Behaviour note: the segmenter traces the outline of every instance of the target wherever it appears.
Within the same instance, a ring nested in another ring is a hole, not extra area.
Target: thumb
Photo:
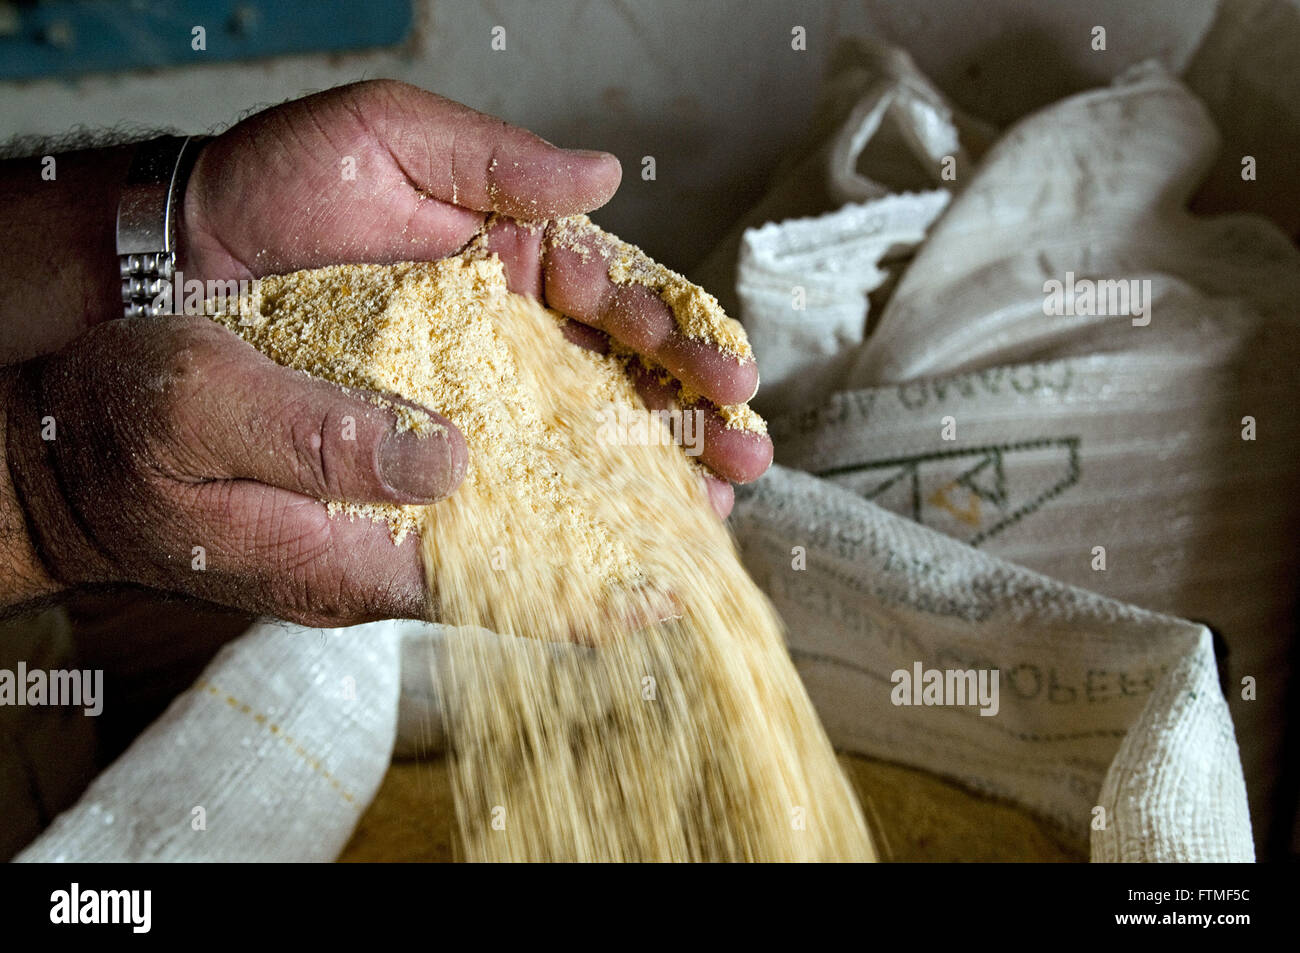
[[[169,412],[174,425],[193,437],[186,445],[202,447],[202,476],[253,480],[320,499],[401,504],[428,504],[451,494],[464,478],[469,454],[463,436],[453,423],[439,414],[394,397],[346,389],[274,363],[231,332],[207,326],[221,332],[208,340],[215,353],[200,359],[209,366],[191,376],[191,382],[210,381],[208,386],[186,386]],[[401,430],[396,406],[417,428]]]

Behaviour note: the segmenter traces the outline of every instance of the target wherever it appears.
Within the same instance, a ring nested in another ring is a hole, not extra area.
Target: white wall
[[[402,51],[312,56],[51,81],[0,84],[0,136],[59,133],[81,123],[94,127],[123,123],[197,131],[224,125],[254,107],[359,78],[385,76],[408,80],[519,123],[560,144],[609,149],[625,162],[625,186],[598,220],[679,269],[693,265],[757,195],[786,143],[798,133],[818,87],[826,55],[841,36],[867,32],[906,47],[960,106],[1001,122],[1070,91],[1097,84],[1141,58],[1157,55],[1177,70],[1189,56],[1212,16],[1215,0],[1097,0],[894,0],[786,2],[775,0],[429,0],[421,3],[415,39]],[[1108,52],[1098,55],[1089,47],[1089,31],[1095,23],[1108,26]],[[790,27],[796,23],[808,28],[808,52],[790,50]],[[507,27],[507,51],[491,52],[488,32],[497,24]],[[640,157],[656,156],[658,181],[640,181]]]

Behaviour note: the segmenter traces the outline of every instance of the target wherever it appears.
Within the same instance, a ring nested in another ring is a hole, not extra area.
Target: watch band
[[[170,290],[176,264],[177,232],[186,183],[202,146],[208,137],[182,137],[168,136],[140,143],[131,165],[119,205],[116,230],[116,245],[122,281],[122,300],[126,317],[152,316],[160,311],[153,306],[159,296]],[[176,309],[163,309],[162,314]]]

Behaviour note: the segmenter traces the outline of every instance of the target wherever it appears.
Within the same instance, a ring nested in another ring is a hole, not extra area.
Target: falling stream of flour
[[[600,412],[645,413],[618,358],[583,350],[564,340],[557,317],[530,299],[508,293],[497,259],[467,255],[438,262],[380,266],[339,266],[270,279],[235,312],[218,318],[274,359],[347,386],[390,392],[440,411],[463,431],[471,453],[466,481],[452,497],[430,507],[338,507],[354,514],[388,519],[397,537],[418,529],[431,591],[431,612],[451,626],[439,672],[463,857],[473,860],[871,860],[874,852],[858,805],[786,651],[780,620],[743,568],[727,529],[712,511],[696,470],[680,449],[655,440],[617,446],[597,439]],[[733,322],[714,325],[718,344],[744,343]],[[723,413],[740,427],[762,426],[743,405]],[[711,328],[698,323],[691,333],[708,338]]]

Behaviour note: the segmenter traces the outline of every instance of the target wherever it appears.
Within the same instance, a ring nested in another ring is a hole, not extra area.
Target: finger
[[[296,493],[249,481],[216,481],[188,488],[183,504],[189,525],[188,536],[205,546],[205,566],[201,572],[188,571],[184,589],[220,603],[316,627],[349,625],[385,618],[428,618],[428,605],[418,537],[412,533],[395,545],[388,524],[364,517],[330,516],[322,503]]]
[[[725,519],[731,511],[734,505],[734,491],[732,485],[725,481],[706,474],[704,478],[710,502],[714,510],[718,513],[719,517]]]
[[[676,388],[668,383],[660,383],[657,377],[640,367],[634,367],[632,377],[639,394],[650,409],[667,409],[675,404]],[[565,337],[572,343],[598,353],[607,353],[609,345],[608,336],[599,330],[575,321],[566,321],[562,327]],[[734,491],[730,483],[711,474],[702,474],[711,505],[721,518],[727,518],[734,505]],[[742,456],[753,446],[747,443],[740,448],[739,470],[751,480],[757,478],[770,466],[772,458],[772,446],[770,438],[764,438],[767,448],[757,453],[756,458]],[[708,465],[710,443],[703,439],[702,461]],[[716,421],[726,430],[725,423],[719,416]],[[706,411],[716,416],[716,410],[711,408]]]
[[[573,320],[564,320],[561,325],[562,332],[566,340],[585,349],[603,355],[608,354],[610,349],[610,340],[607,334],[589,325]]]
[[[725,480],[740,483],[752,482],[770,467],[773,457],[773,445],[768,435],[729,428],[715,406],[707,401],[701,401],[682,412],[700,411],[702,424],[700,461]],[[669,409],[677,405],[677,386],[673,381],[661,382],[658,376],[635,364],[629,370],[636,390],[650,410]]]
[[[685,337],[677,329],[670,310],[659,297],[647,288],[618,285],[610,281],[603,248],[597,238],[585,256],[581,249],[547,243],[541,227],[499,217],[486,233],[486,250],[497,255],[503,264],[508,290],[544,301],[550,307],[616,338],[622,344],[655,360],[697,392],[719,404],[743,403],[753,396],[758,386],[758,368],[752,360],[739,362],[710,343]],[[572,340],[576,332],[565,331]]]
[[[536,221],[588,211],[603,205],[614,194],[622,177],[619,161],[608,153],[558,148],[530,132],[417,87],[389,81],[365,84],[354,91],[364,108],[364,119],[416,188],[443,201],[482,212],[497,211],[521,219]]]
[[[249,479],[292,490],[313,498],[355,502],[428,503],[449,495],[462,481],[469,457],[463,437],[451,421],[431,411],[416,410],[417,419],[427,417],[427,435],[408,430],[399,433],[397,413],[374,402],[380,395],[353,392],[275,363],[228,331],[202,318],[169,320],[193,322],[184,347],[173,359],[172,399],[165,403],[171,446],[187,448],[190,476]]]
[[[530,223],[523,223],[500,215],[491,222],[484,237],[487,252],[496,254],[502,264],[508,290],[514,293],[531,297],[539,301],[544,300],[544,287],[541,265],[544,228]]]
[[[703,446],[708,448],[706,463],[718,475],[734,483],[749,483],[759,478],[772,464],[774,449],[770,437],[766,434],[728,427],[724,419],[705,401],[692,408],[703,412]]]
[[[599,239],[589,239],[581,247],[547,241],[544,250],[543,280],[546,304],[562,313],[603,330],[620,343],[654,360],[688,387],[721,405],[747,402],[758,389],[758,371],[753,359],[740,361],[706,341],[688,338],[679,330],[668,306],[649,288],[612,283],[608,275],[608,249]]]

